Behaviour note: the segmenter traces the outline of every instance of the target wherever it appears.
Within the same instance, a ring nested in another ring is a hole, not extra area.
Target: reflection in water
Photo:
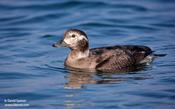
[[[81,91],[80,89],[83,89],[86,84],[118,84],[125,81],[136,80],[142,80],[149,79],[151,78],[149,74],[144,74],[134,71],[136,72],[117,72],[113,73],[107,72],[98,72],[86,71],[74,69],[70,69],[68,70],[69,74],[67,76],[67,81],[68,81],[65,85],[65,89],[76,89],[76,90],[68,90],[68,91],[65,96],[66,96],[64,103],[67,109],[75,109],[79,108],[84,105],[90,106],[88,105],[93,105],[93,101],[84,99],[85,98],[80,98],[78,96],[82,95],[80,94],[82,93],[78,92]],[[74,99],[77,98],[78,97],[79,99]],[[78,91],[77,89],[79,89],[80,90]]]
[[[137,74],[137,71],[143,70],[145,67],[142,66],[142,69],[140,66],[139,68],[134,70],[134,72],[128,72],[129,71],[128,69],[124,71],[125,70],[118,72],[120,71],[114,72],[116,73],[112,72],[97,72],[86,70],[80,70],[69,68],[68,67],[69,74],[67,76],[68,83],[66,83],[65,88],[68,89],[79,89],[83,88],[85,84],[112,84],[119,83],[123,81],[134,80],[142,80],[150,78],[150,77],[147,76],[149,75],[140,75],[130,76],[133,74]],[[131,70],[133,71],[133,69]]]
[[[93,79],[94,74],[89,72],[90,73],[86,72],[74,71],[70,71],[70,73],[67,78],[68,79],[68,83],[66,84],[65,88],[82,88],[82,85],[85,84],[96,84],[97,82],[97,80]]]

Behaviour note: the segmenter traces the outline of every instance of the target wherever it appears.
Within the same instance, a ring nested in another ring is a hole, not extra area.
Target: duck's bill
[[[54,47],[58,47],[56,48],[63,47],[68,47],[68,44],[62,40],[52,45]]]

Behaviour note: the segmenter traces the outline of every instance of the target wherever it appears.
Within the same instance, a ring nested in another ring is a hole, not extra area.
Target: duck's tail
[[[168,54],[153,54],[154,58],[161,57],[163,57],[167,55]]]
[[[168,54],[151,54],[147,56],[139,63],[141,64],[145,64],[149,65],[151,62],[152,64],[152,62],[155,58],[162,57],[166,56]]]

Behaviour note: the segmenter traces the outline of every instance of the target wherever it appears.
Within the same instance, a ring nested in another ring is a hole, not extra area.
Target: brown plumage
[[[88,39],[86,34],[82,31],[77,29],[71,29],[67,31],[66,31],[64,35],[64,39],[57,43],[52,46],[57,47],[67,47],[71,49],[71,51],[65,61],[65,66],[82,69],[93,69],[102,71],[111,70],[115,71],[116,70],[122,70],[127,69],[133,67],[151,62],[153,58],[152,51],[149,47],[136,45],[122,45],[107,47],[95,48],[89,49]]]
[[[151,49],[145,46],[131,45],[122,45],[120,46],[105,47],[99,48],[95,48],[90,50],[93,56],[94,55],[98,55],[97,63],[99,63],[96,67],[96,69],[101,70],[108,70],[112,69],[121,70],[126,69],[132,67],[137,67],[135,66],[143,64],[145,63],[141,63],[147,56],[151,56],[152,52]]]

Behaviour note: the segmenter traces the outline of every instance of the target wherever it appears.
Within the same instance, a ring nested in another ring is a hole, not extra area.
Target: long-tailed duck
[[[71,51],[69,55],[67,57],[64,64],[66,64],[64,65],[71,68],[86,69],[93,69],[102,71],[105,70],[122,70],[141,65],[152,62],[152,61],[154,58],[153,52],[150,48],[146,46],[134,45],[119,45],[106,47],[96,48],[89,49],[89,43],[88,38],[85,32],[82,31],[77,29],[69,29],[71,30],[67,30],[64,34],[64,38],[60,41],[54,44],[53,43],[53,47],[67,47],[71,49]]]

